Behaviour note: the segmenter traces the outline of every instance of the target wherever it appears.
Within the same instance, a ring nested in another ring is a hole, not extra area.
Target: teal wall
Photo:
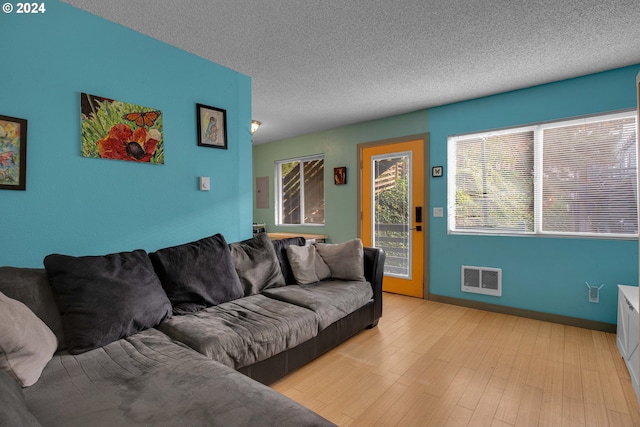
[[[41,267],[43,256],[55,252],[76,255],[101,254],[139,248],[151,250],[200,238],[220,231],[230,242],[251,236],[252,219],[251,154],[251,81],[248,77],[57,1],[48,1],[46,13],[38,15],[0,14],[0,83],[0,114],[28,119],[27,191],[0,190],[0,265]],[[120,161],[83,158],[80,154],[80,91],[159,109],[163,114],[165,161],[163,166]],[[198,147],[196,137],[196,102],[227,109],[228,151]],[[198,176],[211,176],[211,192],[198,192]]]
[[[638,271],[638,242],[634,240],[616,240],[537,237],[507,237],[448,235],[446,219],[447,193],[447,177],[430,181],[430,206],[445,206],[445,217],[431,219],[430,238],[430,293],[439,295],[460,298],[609,323],[616,323],[617,284],[637,285]],[[431,164],[447,165],[447,135],[458,134],[636,107],[635,78],[640,66],[633,66],[615,70],[455,104],[429,109],[429,128],[431,139]],[[462,293],[460,289],[460,265],[484,266],[502,268],[503,290],[502,298]],[[606,284],[601,291],[599,304],[588,303],[586,281],[593,285]]]
[[[427,129],[427,111],[411,113],[339,128],[327,131],[265,144],[255,145],[253,151],[254,160],[253,169],[254,177],[269,177],[269,209],[255,209],[254,199],[254,222],[265,223],[267,231],[312,233],[328,234],[330,242],[338,243],[357,237],[357,199],[358,195],[357,180],[359,171],[357,167],[357,144],[417,134],[424,134]],[[298,157],[307,156],[314,154],[325,154],[325,226],[275,226],[274,196],[275,192],[274,179],[275,161]],[[347,166],[347,185],[335,185],[333,179],[333,168]]]
[[[430,219],[429,242],[430,264],[428,269],[430,294],[465,299],[608,323],[616,323],[617,283],[637,285],[638,269],[638,241],[632,240],[582,239],[542,237],[504,237],[448,235],[446,219],[447,195],[447,176],[435,179],[429,178],[430,213],[433,207],[445,207],[445,217]],[[325,173],[326,197],[326,225],[317,229],[308,227],[295,227],[290,231],[328,233],[333,241],[344,241],[357,235],[356,145],[359,143],[430,132],[430,166],[441,165],[447,167],[447,135],[458,134],[636,107],[635,78],[640,66],[633,66],[611,71],[430,109],[262,145],[254,147],[254,176],[270,176],[270,209],[254,209],[254,220],[267,223],[268,230],[283,229],[274,227],[273,196],[274,161],[304,155],[325,153],[327,172],[337,166],[347,165],[349,185],[343,187],[332,185],[332,173]],[[494,297],[460,292],[460,271],[462,264],[503,268],[503,297]],[[598,304],[588,303],[586,281],[593,285],[605,284]]]

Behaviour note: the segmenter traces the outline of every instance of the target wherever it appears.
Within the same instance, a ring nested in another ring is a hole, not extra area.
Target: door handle
[[[416,223],[422,223],[422,206],[417,206],[415,209],[415,219]]]

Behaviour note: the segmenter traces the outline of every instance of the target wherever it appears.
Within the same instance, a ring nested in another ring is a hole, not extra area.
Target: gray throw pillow
[[[287,254],[296,282],[300,285],[315,283],[321,280],[331,277],[331,271],[329,267],[317,253],[314,246],[298,246],[292,245],[287,248]]]
[[[256,294],[267,288],[274,287],[284,286],[285,282],[274,247],[270,239],[266,233],[259,233],[251,238],[243,241],[230,244],[231,257],[237,273],[243,286],[245,296]]]
[[[185,314],[194,312],[242,297],[243,293],[242,285],[233,265],[228,245],[224,237],[219,234],[196,241],[162,249],[148,255],[172,304],[174,314]]]
[[[361,281],[365,281],[364,268],[364,252],[362,243],[360,239],[355,239],[339,244],[330,244],[318,243],[315,245],[318,253],[329,267],[331,271],[331,277],[337,279]]]
[[[31,427],[40,426],[40,424],[30,411],[28,410],[24,396],[20,387],[16,381],[3,371],[0,371],[0,426],[14,426]]]
[[[22,302],[9,298],[0,292],[0,370],[9,374],[24,387],[33,385],[39,378],[44,368],[52,357],[58,346],[57,340],[54,334],[44,322],[40,319]]]
[[[100,256],[76,257],[56,254],[48,255],[43,262],[53,288],[58,306],[61,313],[65,339],[71,354],[79,354],[99,347],[157,325],[163,320],[171,316],[171,304],[164,291],[146,252],[142,250]]]

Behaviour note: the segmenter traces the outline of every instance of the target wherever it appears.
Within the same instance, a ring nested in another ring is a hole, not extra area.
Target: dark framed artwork
[[[227,138],[226,115],[226,110],[201,104],[196,104],[197,106],[198,145],[206,147],[215,148],[227,149]]]
[[[337,185],[345,185],[347,182],[347,168],[343,166],[344,167],[338,167],[334,168],[334,184]]]
[[[97,158],[155,164],[160,165],[164,164],[163,119],[162,112],[156,109],[85,93],[80,93],[81,117],[81,136],[82,144],[81,151],[83,157]]]
[[[27,133],[27,120],[23,119],[0,115],[0,189],[21,190],[26,190],[26,155]]]

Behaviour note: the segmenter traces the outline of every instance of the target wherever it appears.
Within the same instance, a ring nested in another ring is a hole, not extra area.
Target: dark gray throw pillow
[[[303,246],[307,243],[304,237],[289,237],[285,239],[272,240],[273,248],[276,252],[276,255],[280,264],[280,269],[286,285],[296,285],[296,279],[291,268],[291,265],[287,256],[287,248],[292,245]]]
[[[255,235],[250,239],[230,244],[232,260],[241,282],[246,296],[257,294],[266,288],[284,286],[285,282],[274,247],[270,239],[266,233],[261,233]]]
[[[53,287],[58,307],[61,313],[65,339],[71,354],[79,354],[102,346],[145,329],[153,327],[171,315],[171,304],[164,291],[146,252],[142,250],[100,256],[76,257],[56,254],[48,255],[44,260],[45,269]]]
[[[231,259],[230,251],[227,243],[221,233],[216,235],[181,245],[165,248],[149,254],[151,260],[164,289],[172,304],[174,314],[185,314],[195,312],[210,306],[216,305],[239,298],[243,296],[243,289]]]
[[[54,333],[58,340],[58,351],[67,347],[64,338],[61,316],[55,302],[51,286],[47,276],[46,271],[42,268],[38,269],[32,268],[19,268],[6,266],[0,268],[0,291],[8,297],[22,302],[48,326]]]
[[[286,285],[296,284],[296,280],[292,270],[292,268],[288,259],[287,249],[290,245],[305,246],[306,242],[305,237],[297,237],[293,238],[289,238],[272,240],[272,244],[279,262],[281,271],[285,280]]]
[[[0,426],[39,426],[41,425],[28,409],[21,388],[16,381],[3,371],[0,371]]]

